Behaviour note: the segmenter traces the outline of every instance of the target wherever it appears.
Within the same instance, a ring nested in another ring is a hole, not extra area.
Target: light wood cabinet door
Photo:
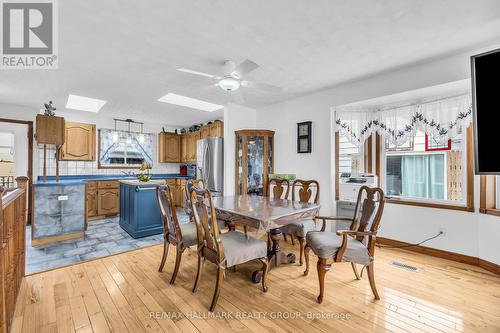
[[[86,198],[87,212],[87,216],[88,218],[92,217],[97,216],[98,207],[97,206],[97,190],[93,189],[90,190],[87,190]]]
[[[176,163],[181,162],[181,137],[177,134],[164,132],[159,134],[159,162],[164,163]]]
[[[201,138],[201,134],[200,131],[195,132],[191,133],[190,148],[189,162],[196,162],[197,154],[197,141]]]
[[[64,133],[65,131],[65,120],[63,117],[55,116],[49,116],[38,114],[36,117],[36,131],[35,136],[38,144],[46,144],[63,145],[65,137]]]
[[[201,139],[203,139],[207,138],[211,136],[210,133],[210,125],[205,125],[204,127],[203,125],[200,131],[200,135]]]
[[[98,215],[115,215],[119,213],[119,189],[100,189],[97,196],[98,198]]]
[[[223,122],[221,121],[216,121],[209,125],[209,132],[210,132],[209,136],[212,137],[223,137]]]
[[[66,121],[65,126],[65,141],[61,148],[59,159],[62,160],[89,161],[95,161],[95,150],[96,126],[92,124],[79,123]]]
[[[184,163],[188,162],[188,148],[189,134],[185,134],[181,136],[181,162]]]

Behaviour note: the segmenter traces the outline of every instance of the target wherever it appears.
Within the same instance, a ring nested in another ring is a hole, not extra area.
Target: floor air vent
[[[401,262],[395,261],[394,261],[390,264],[396,267],[404,269],[410,271],[415,272],[419,272],[420,270],[418,267],[407,264]]]

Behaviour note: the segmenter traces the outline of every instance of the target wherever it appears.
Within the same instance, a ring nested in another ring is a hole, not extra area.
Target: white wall
[[[336,106],[427,87],[470,78],[470,55],[500,47],[500,43],[465,51],[427,62],[417,64],[357,81],[351,82],[291,100],[257,109],[257,127],[276,130],[275,172],[296,173],[298,177],[316,179],[320,181],[322,195],[321,200],[322,205],[331,205],[334,199],[333,164],[332,159],[333,151],[330,108]],[[500,233],[500,218],[492,217],[481,214],[446,210],[387,204],[379,236],[414,243],[435,235],[441,226],[446,229],[446,235],[426,244],[426,246],[473,256],[477,256],[500,265],[500,243],[496,239]],[[296,123],[308,120],[313,121],[313,152],[309,154],[296,154]],[[476,207],[480,204],[476,194]]]
[[[256,127],[256,110],[251,108],[232,103],[228,103],[224,110],[224,163],[225,167],[224,172],[224,195],[230,196],[235,194],[235,131],[243,129],[251,129]]]

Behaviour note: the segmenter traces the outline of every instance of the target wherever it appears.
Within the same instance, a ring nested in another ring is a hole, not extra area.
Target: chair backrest
[[[157,187],[156,191],[158,204],[160,209],[164,230],[164,235],[167,237],[173,237],[179,244],[182,240],[182,236],[179,221],[178,221],[173,198],[173,193],[168,185],[163,185]]]
[[[191,188],[195,187],[197,188],[201,188],[205,189],[206,188],[206,184],[204,180],[200,179],[196,179],[192,180],[188,180],[185,185],[184,190],[184,198],[186,203],[185,208],[186,213],[192,218],[191,202],[190,193]]]
[[[193,187],[190,192],[191,204],[195,223],[197,228],[198,248],[204,247],[212,252],[215,256],[217,263],[222,263],[225,257],[223,245],[220,239],[215,208],[213,204],[211,193],[208,189],[201,189]],[[210,260],[212,258],[206,258]]]
[[[276,199],[288,199],[290,187],[290,184],[288,180],[284,179],[271,178],[268,182],[267,187],[267,192],[268,196],[273,198]],[[274,186],[271,192],[271,185],[275,185]]]
[[[359,190],[352,223],[350,229],[358,231],[368,231],[377,232],[379,227],[384,206],[384,193],[382,189],[378,188],[371,188],[367,186],[362,186]],[[365,237],[359,235],[356,239],[363,242]]]
[[[302,203],[306,203],[308,202],[317,204],[319,201],[320,189],[318,181],[314,180],[304,180],[298,179],[293,182],[292,189],[292,201],[297,201],[296,198],[298,195],[298,201]]]

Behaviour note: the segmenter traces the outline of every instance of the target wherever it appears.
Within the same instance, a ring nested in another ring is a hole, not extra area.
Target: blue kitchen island
[[[144,182],[129,180],[120,180],[120,216],[119,225],[129,234],[134,238],[139,238],[163,233],[163,225],[160,212],[156,196],[156,188],[160,185],[166,184],[164,180],[155,180]]]

